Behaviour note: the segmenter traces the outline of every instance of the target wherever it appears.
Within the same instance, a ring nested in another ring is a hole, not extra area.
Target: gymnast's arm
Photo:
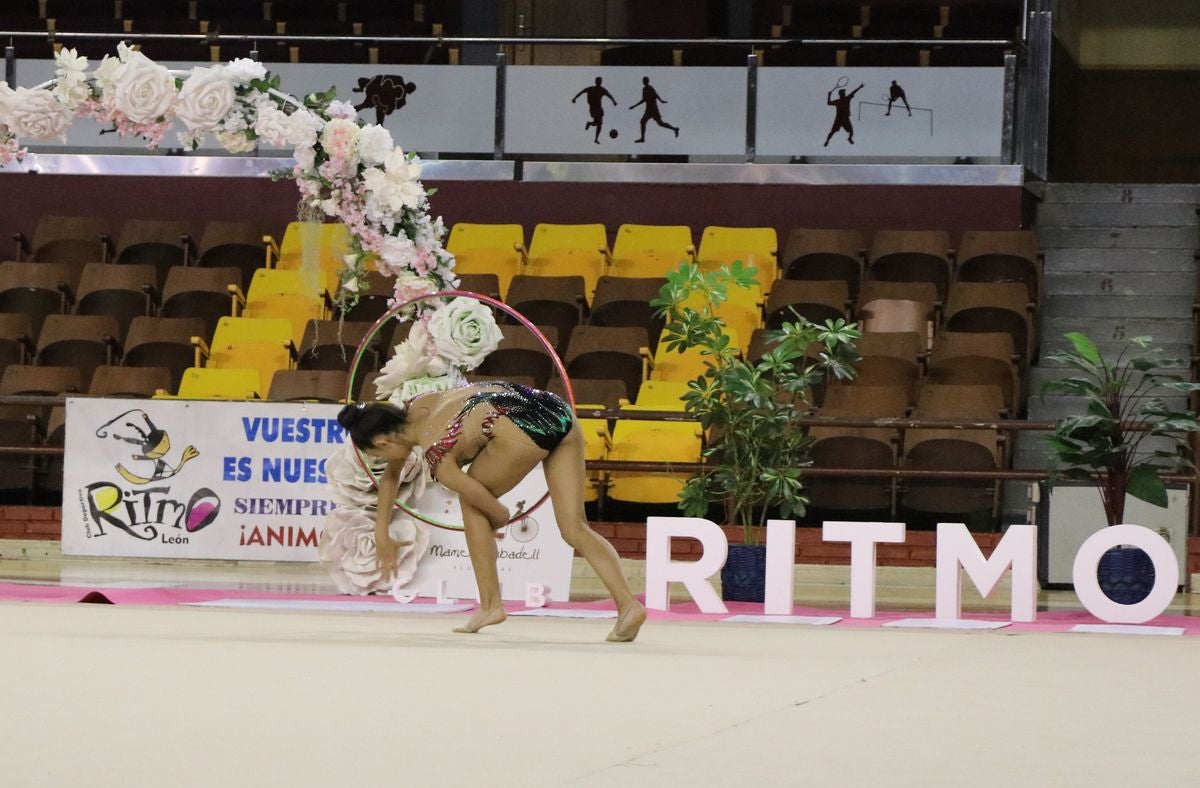
[[[445,487],[458,494],[462,500],[480,511],[487,517],[493,528],[499,528],[507,524],[509,517],[508,509],[480,482],[470,476],[462,470],[449,453],[438,466],[437,479]]]
[[[385,473],[379,478],[377,487],[378,493],[376,529],[377,540],[381,537],[387,537],[398,492],[400,483],[400,477],[403,463],[393,460],[388,462]]]

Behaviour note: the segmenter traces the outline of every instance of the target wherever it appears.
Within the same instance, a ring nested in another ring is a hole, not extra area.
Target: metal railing
[[[756,161],[756,113],[757,70],[764,66],[757,55],[768,47],[840,46],[861,48],[914,47],[949,47],[953,48],[1004,47],[1014,51],[1004,54],[1003,124],[1000,162],[1022,164],[1038,178],[1045,178],[1048,135],[1048,97],[1051,17],[1047,11],[1023,14],[1021,39],[863,38],[740,38],[708,39],[684,38],[488,36],[400,36],[376,35],[293,36],[284,34],[264,35],[228,33],[92,33],[73,31],[0,31],[0,40],[32,39],[50,42],[90,39],[118,41],[149,42],[163,40],[216,44],[252,42],[251,58],[259,59],[258,44],[263,43],[347,42],[375,44],[422,44],[432,47],[449,46],[494,47],[497,85],[493,159],[504,159],[504,73],[510,62],[506,48],[531,45],[612,47],[617,46],[705,47],[715,45],[746,48],[746,80],[747,84],[745,160]],[[5,52],[5,80],[11,85],[17,85],[17,63],[11,42]],[[1030,42],[1024,36],[1031,31],[1035,38]]]
[[[885,468],[821,467],[807,466],[801,469],[803,476],[818,478],[954,481],[1043,482],[1052,477],[1048,469],[1019,469],[999,468],[982,470],[907,468],[898,466]],[[796,419],[796,425],[805,428],[822,427],[890,429],[897,432],[902,440],[906,431],[923,429],[984,430],[1007,434],[1053,431],[1057,422],[1013,419],[975,421],[938,419],[826,417],[813,415]],[[643,461],[622,460],[588,460],[585,465],[589,471],[614,472],[694,474],[711,467],[702,462]],[[577,417],[590,419],[689,422],[697,420],[688,412],[672,411],[577,408]],[[1189,534],[1200,535],[1200,501],[1196,500],[1200,482],[1200,471],[1189,473],[1161,474],[1164,482],[1189,486]],[[26,446],[0,446],[0,456],[27,456],[31,458],[31,470],[36,471],[36,457],[63,457],[66,449],[56,446],[30,445]],[[64,405],[66,397],[0,396],[0,406],[21,406],[29,408],[44,408]],[[1151,429],[1143,425],[1132,424],[1127,427],[1134,431]],[[31,436],[37,427],[31,420]]]

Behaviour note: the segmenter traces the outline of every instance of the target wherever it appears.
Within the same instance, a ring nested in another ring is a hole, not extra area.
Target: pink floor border
[[[385,603],[394,601],[388,596],[356,597],[333,595],[284,594],[236,589],[204,589],[157,587],[147,588],[125,588],[0,582],[0,602],[33,602],[71,604],[87,601],[108,602],[116,605],[169,606],[229,599],[299,600],[347,603],[366,600]],[[1033,623],[1012,623],[996,632],[1064,632],[1079,624],[1104,624],[1101,620],[1083,610],[1039,611],[1037,621]],[[762,605],[751,603],[728,602],[728,614],[708,614],[700,612],[694,602],[672,603],[670,611],[649,611],[650,621],[699,622],[715,622],[730,615],[762,615]],[[866,619],[851,619],[846,610],[795,607],[791,614],[799,616],[841,616],[842,620],[829,626],[848,628],[879,628],[888,622],[907,618],[934,619],[932,611],[877,611],[874,617]],[[1183,628],[1185,635],[1200,635],[1200,618],[1180,615],[1164,615],[1145,623],[1150,626]],[[610,601],[555,603],[552,608],[613,609]],[[1008,622],[1008,617],[1000,613],[968,611],[964,619]],[[509,611],[526,609],[521,603],[507,604]]]

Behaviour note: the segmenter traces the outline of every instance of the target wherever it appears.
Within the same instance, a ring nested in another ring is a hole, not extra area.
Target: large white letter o
[[[1179,573],[1177,559],[1171,546],[1157,533],[1140,525],[1130,524],[1120,524],[1100,529],[1084,542],[1077,553],[1073,566],[1073,580],[1076,594],[1088,612],[1109,623],[1126,624],[1144,623],[1160,615],[1173,600],[1178,585]],[[1155,582],[1150,594],[1141,602],[1127,605],[1114,602],[1103,593],[1097,579],[1097,569],[1101,556],[1112,547],[1126,544],[1140,548],[1148,554],[1155,566]]]

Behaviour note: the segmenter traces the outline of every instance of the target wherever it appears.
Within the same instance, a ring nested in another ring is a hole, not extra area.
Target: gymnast
[[[414,397],[402,408],[385,402],[347,404],[337,417],[357,448],[370,457],[389,461],[378,483],[379,503],[375,533],[378,559],[382,572],[391,573],[400,545],[389,539],[388,530],[403,464],[415,447],[422,449],[431,474],[447,488],[459,494],[467,544],[479,592],[480,606],[468,622],[454,631],[472,633],[505,620],[497,571],[497,549],[493,531],[509,523],[509,510],[498,500],[542,462],[555,517],[563,539],[584,557],[600,578],[617,605],[618,618],[607,639],[616,642],[633,641],[646,617],[645,609],[631,593],[613,546],[590,528],[584,516],[583,493],[585,479],[583,434],[569,404],[553,394],[513,383],[489,381]]]

